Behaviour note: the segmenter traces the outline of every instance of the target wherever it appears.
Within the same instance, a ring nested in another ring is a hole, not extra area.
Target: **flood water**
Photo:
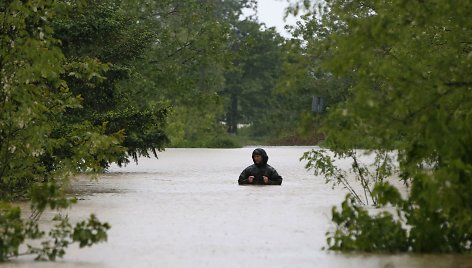
[[[69,248],[65,257],[55,262],[33,262],[31,257],[21,257],[3,265],[7,267],[227,267],[386,267],[472,267],[472,256],[451,255],[385,254],[344,254],[321,250],[325,243],[325,232],[333,227],[330,221],[330,211],[332,206],[340,204],[346,192],[340,188],[333,189],[320,177],[316,177],[304,169],[304,163],[297,160],[310,147],[266,147],[270,163],[284,179],[282,186],[238,186],[237,179],[242,169],[251,164],[252,147],[239,149],[168,149],[159,155],[159,159],[140,159],[139,165],[131,164],[124,168],[112,167],[108,173],[99,176],[98,182],[80,178],[74,183],[73,192],[79,197],[79,201],[68,213],[71,220],[80,220],[92,213],[111,224],[108,242],[80,250],[73,246]],[[45,213],[45,220],[53,216]]]

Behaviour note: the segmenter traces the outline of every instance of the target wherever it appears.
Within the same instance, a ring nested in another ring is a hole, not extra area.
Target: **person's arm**
[[[271,168],[270,170],[269,179],[267,184],[270,185],[281,185],[282,183],[283,178],[280,176],[274,168]]]
[[[239,185],[249,184],[253,184],[255,182],[253,181],[249,182],[248,178],[249,178],[248,168],[247,168],[243,170],[239,177],[238,182]]]

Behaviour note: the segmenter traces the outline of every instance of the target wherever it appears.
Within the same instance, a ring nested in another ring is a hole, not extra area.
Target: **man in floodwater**
[[[267,164],[268,160],[268,156],[266,152],[262,148],[257,148],[252,152],[252,157],[254,164],[249,166],[243,170],[239,177],[238,181],[239,185],[253,184],[260,185],[282,185],[282,178],[273,167]]]

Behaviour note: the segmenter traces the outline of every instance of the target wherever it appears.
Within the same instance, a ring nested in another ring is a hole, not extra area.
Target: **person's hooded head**
[[[263,166],[267,164],[269,156],[268,158],[268,156],[264,149],[260,148],[257,148],[253,151],[252,156],[253,162],[258,166]],[[260,159],[262,160],[258,160],[258,158],[260,158],[255,156],[259,156],[261,157]]]

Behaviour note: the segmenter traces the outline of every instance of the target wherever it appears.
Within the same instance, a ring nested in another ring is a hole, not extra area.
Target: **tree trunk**
[[[238,98],[236,94],[232,94],[231,96],[231,100],[230,107],[227,118],[228,129],[228,133],[233,134],[237,134],[238,116],[239,118],[238,109]]]

